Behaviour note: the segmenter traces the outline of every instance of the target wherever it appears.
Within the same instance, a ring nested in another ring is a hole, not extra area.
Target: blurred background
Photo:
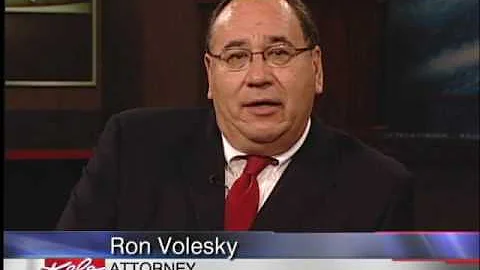
[[[94,0],[5,0],[5,41],[4,64],[5,130],[4,229],[53,230],[73,186],[78,180],[107,119],[113,114],[129,108],[153,106],[178,107],[208,106],[206,77],[203,65],[204,38],[209,15],[219,0],[179,0],[175,1],[131,0],[100,1]],[[316,102],[315,113],[330,125],[343,129],[402,162],[417,176],[418,182],[415,197],[416,230],[479,230],[478,122],[479,67],[478,0],[306,0],[314,15],[320,34],[326,85],[325,92]]]

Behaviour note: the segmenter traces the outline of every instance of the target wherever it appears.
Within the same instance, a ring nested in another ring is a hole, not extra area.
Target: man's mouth
[[[275,100],[270,100],[264,99],[266,100],[257,100],[249,102],[243,104],[243,107],[247,109],[247,111],[251,113],[252,114],[260,116],[267,116],[273,114],[279,110],[283,104],[279,101]]]
[[[267,106],[281,106],[282,104],[282,102],[278,100],[274,99],[260,99],[256,100],[250,101],[244,103],[243,106],[246,107],[250,107]]]

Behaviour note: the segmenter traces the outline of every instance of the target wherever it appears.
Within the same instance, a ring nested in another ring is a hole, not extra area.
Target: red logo
[[[105,259],[78,258],[48,258],[44,260],[44,267],[40,270],[105,270]]]

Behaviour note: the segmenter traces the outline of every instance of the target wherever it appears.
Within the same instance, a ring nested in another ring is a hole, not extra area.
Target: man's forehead
[[[233,0],[223,9],[217,18],[215,24],[221,24],[226,22],[232,19],[232,17],[241,14],[250,14],[252,9],[254,10],[259,8],[267,9],[271,11],[275,11],[279,12],[281,16],[287,16],[291,15],[291,8],[288,3],[284,0]]]
[[[248,43],[255,39],[255,42],[261,42],[265,44],[279,42],[293,42],[292,40],[300,37],[302,40],[303,34],[301,30],[300,24],[294,12],[287,2],[283,0],[233,0],[222,11],[217,18],[213,26],[212,33],[212,44],[224,46],[229,46],[231,42],[235,45],[244,45],[238,43]]]

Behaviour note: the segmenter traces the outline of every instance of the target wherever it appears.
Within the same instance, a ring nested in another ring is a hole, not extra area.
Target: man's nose
[[[271,79],[271,68],[267,64],[264,59],[262,53],[256,53],[252,55],[251,61],[249,64],[247,76],[246,80],[249,87],[264,87],[268,86],[272,84]]]

